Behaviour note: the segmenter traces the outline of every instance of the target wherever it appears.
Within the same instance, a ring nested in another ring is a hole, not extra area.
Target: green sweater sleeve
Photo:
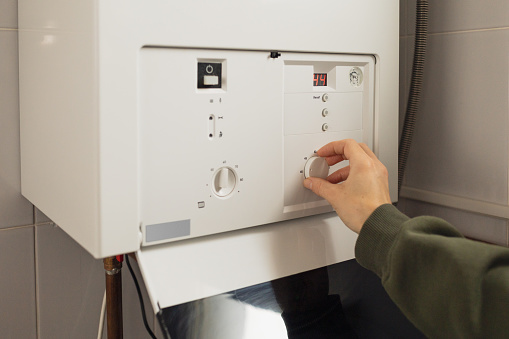
[[[363,266],[375,272],[381,279],[383,285],[391,298],[413,324],[430,338],[509,338],[509,248],[486,244],[466,239],[452,226],[444,220],[433,217],[419,217],[410,219],[389,204],[378,207],[365,223],[359,235],[355,249],[357,261]]]

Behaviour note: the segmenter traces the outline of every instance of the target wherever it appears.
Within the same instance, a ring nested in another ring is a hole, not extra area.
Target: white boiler
[[[301,186],[305,176],[325,176],[333,171],[314,152],[329,141],[350,138],[367,143],[389,169],[391,196],[396,200],[397,178],[399,1],[267,0],[233,1],[116,0],[98,1],[19,0],[19,26],[22,194],[97,258],[135,251],[155,310],[346,260],[352,258],[355,235],[344,227],[327,202]]]

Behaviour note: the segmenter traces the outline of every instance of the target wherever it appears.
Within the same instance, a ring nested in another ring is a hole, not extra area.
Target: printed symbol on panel
[[[209,65],[206,66],[205,71],[210,74],[214,71],[213,66],[209,64]]]
[[[349,75],[350,79],[350,84],[354,87],[358,87],[362,84],[363,80],[363,75],[362,70],[358,67],[353,67],[350,71]]]

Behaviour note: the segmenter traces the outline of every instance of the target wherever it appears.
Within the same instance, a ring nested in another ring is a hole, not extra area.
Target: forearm
[[[368,219],[361,230],[356,247],[357,261],[379,275],[385,288],[392,299],[411,321],[428,336],[435,338],[499,337],[509,332],[509,249],[475,242],[463,238],[459,232],[446,222],[438,218],[422,217],[411,219],[400,213],[392,205],[382,205]]]

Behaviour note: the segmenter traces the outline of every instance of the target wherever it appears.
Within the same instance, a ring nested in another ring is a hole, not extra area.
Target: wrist
[[[410,218],[398,210],[391,204],[387,203],[379,206],[366,220],[362,227],[357,240],[355,248],[355,254],[358,262],[367,269],[374,271],[377,275],[381,276],[382,270],[386,263],[389,251],[399,232],[402,224]]]

